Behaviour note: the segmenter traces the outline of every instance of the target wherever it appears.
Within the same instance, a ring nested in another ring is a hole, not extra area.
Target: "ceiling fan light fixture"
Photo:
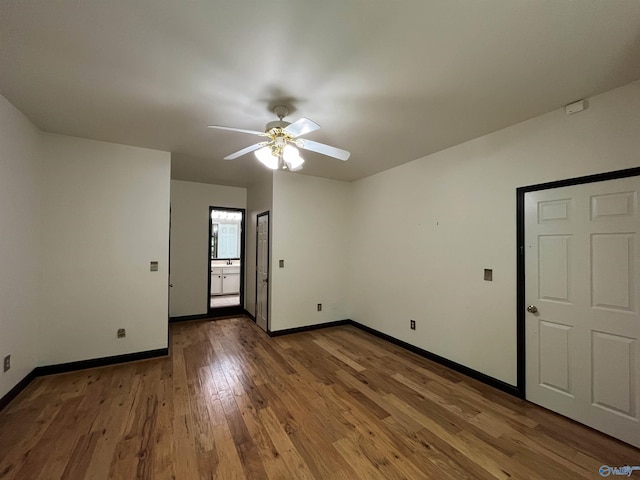
[[[269,146],[265,146],[256,151],[255,150],[255,155],[258,160],[267,167],[273,170],[277,170],[279,165],[279,161],[278,157],[273,155],[271,148]]]
[[[301,170],[302,170],[304,161],[305,160],[300,157],[299,156],[300,160],[298,163],[294,164],[289,163],[285,161],[286,166],[289,171],[294,172]]]
[[[299,155],[299,151],[293,145],[287,144],[283,150],[283,159],[287,166],[290,171],[297,171],[302,169],[302,164],[304,163],[304,159]]]

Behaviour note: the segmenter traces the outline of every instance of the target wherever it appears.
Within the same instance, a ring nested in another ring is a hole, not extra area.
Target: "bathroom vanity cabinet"
[[[240,287],[240,266],[229,266],[227,267],[213,267],[211,271],[211,295],[227,295],[239,293]]]

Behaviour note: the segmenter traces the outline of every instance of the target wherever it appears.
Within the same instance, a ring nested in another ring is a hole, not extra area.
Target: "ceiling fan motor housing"
[[[274,128],[279,128],[283,129],[289,125],[290,125],[290,122],[288,122],[280,120],[278,120],[267,123],[265,128],[265,132],[268,132]]]

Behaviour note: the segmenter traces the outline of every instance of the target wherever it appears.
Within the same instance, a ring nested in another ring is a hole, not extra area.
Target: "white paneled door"
[[[526,397],[531,401],[640,448],[639,400],[640,396],[640,354],[638,342],[640,335],[640,220],[638,214],[638,197],[640,190],[640,176],[526,193],[525,198],[526,352]]]
[[[269,214],[263,214],[258,216],[257,227],[257,262],[256,283],[257,287],[256,304],[256,322],[263,330],[267,331],[268,325],[268,284],[269,280],[268,276],[269,270]]]
[[[218,249],[217,258],[224,259],[240,257],[240,242],[241,230],[239,224],[232,224],[220,223],[218,229]]]

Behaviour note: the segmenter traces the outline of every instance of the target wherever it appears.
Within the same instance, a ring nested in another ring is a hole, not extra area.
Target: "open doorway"
[[[223,316],[236,314],[244,312],[244,274],[245,242],[244,238],[245,224],[245,209],[211,206],[209,220],[209,250],[208,254],[209,270],[208,313],[213,316]]]

